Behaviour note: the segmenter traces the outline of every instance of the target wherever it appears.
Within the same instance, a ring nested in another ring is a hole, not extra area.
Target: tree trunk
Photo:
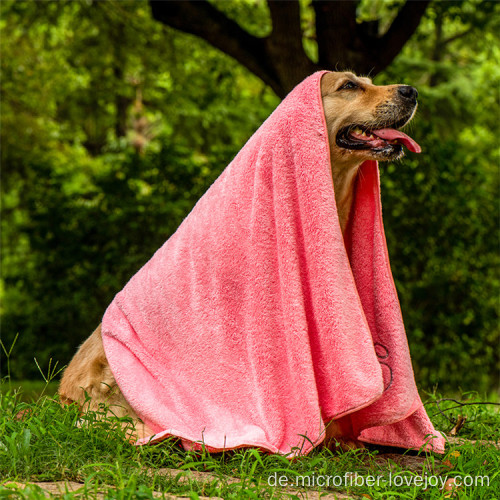
[[[375,75],[390,64],[416,29],[430,0],[413,1],[407,0],[386,33],[381,36],[373,31],[373,22],[358,24],[356,18],[356,10],[359,0],[324,1],[314,0],[312,4],[316,15],[316,35],[318,46],[318,62],[311,61],[304,51],[302,43],[303,35],[300,22],[300,6],[298,1],[268,1],[273,30],[269,36],[261,38],[253,36],[243,29],[234,21],[226,16],[206,0],[162,1],[149,0],[153,17],[166,25],[200,37],[237,60],[272,88],[279,97],[283,97],[297,84],[310,74],[319,69],[340,70],[349,69],[361,74]]]

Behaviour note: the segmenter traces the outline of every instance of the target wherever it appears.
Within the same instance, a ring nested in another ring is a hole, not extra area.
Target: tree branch
[[[272,67],[266,63],[267,58],[265,49],[266,39],[255,37],[243,29],[234,21],[230,19],[205,0],[199,1],[188,0],[182,1],[161,1],[149,0],[153,18],[173,28],[196,35],[204,39],[215,47],[226,53],[245,66],[275,90],[280,89],[280,83]]]
[[[463,31],[449,37],[445,39],[440,42],[440,48],[444,48],[446,45],[471,33],[477,28],[473,26],[472,26],[471,27]]]
[[[427,7],[431,0],[406,0],[406,2],[399,12],[389,29],[382,37],[377,40],[372,40],[377,51],[377,64],[374,64],[374,71],[377,73],[389,65],[416,30]]]

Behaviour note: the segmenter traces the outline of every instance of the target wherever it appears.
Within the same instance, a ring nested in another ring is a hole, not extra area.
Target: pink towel
[[[319,71],[297,86],[257,131],[201,199],[175,233],[117,295],[105,313],[102,330],[106,356],[120,389],[139,417],[157,433],[140,444],[176,435],[185,443],[217,450],[252,446],[283,454],[307,453],[324,439],[325,422],[348,415],[361,441],[443,452],[444,438],[434,430],[417,393],[400,308],[391,273],[382,222],[377,162],[365,162],[358,177],[352,223],[345,243],[337,215],[331,171],[328,140],[321,99]]]

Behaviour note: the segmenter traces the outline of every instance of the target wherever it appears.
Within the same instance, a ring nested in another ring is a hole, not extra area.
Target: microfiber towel
[[[417,392],[401,313],[389,263],[381,215],[378,163],[370,161],[363,164],[358,175],[351,220],[344,240],[337,213],[331,170],[328,139],[321,98],[320,79],[324,72],[317,72],[296,87],[248,141],[175,232],[114,299],[103,317],[102,332],[105,352],[116,381],[130,405],[155,434],[139,441],[140,445],[170,436],[179,437],[185,445],[220,450],[251,446],[290,456],[307,453],[324,439],[326,424],[333,419],[348,418],[358,438],[371,443],[444,451],[444,439],[431,424]]]

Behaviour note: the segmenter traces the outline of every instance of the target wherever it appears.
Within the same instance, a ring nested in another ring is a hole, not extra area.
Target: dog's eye
[[[350,90],[357,89],[360,87],[355,82],[351,81],[348,81],[344,83],[338,90]]]

